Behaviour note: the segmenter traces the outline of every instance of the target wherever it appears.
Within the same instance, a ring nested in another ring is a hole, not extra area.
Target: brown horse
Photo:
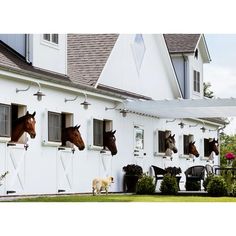
[[[112,156],[117,154],[116,139],[114,135],[116,131],[117,130],[113,131],[104,132],[103,138],[104,146],[104,150],[105,148],[106,146],[111,152]]]
[[[30,136],[31,138],[35,138],[36,134],[35,129],[35,124],[36,122],[34,117],[35,117],[36,112],[32,113],[34,114],[29,114],[28,110],[25,115],[19,118],[17,118],[14,122],[13,120],[13,125],[11,137],[11,142],[18,142],[19,138],[23,135],[24,132],[27,132]]]
[[[197,157],[199,157],[199,154],[197,150],[195,144],[195,140],[193,143],[192,140],[189,144],[189,154],[191,154]]]
[[[165,147],[166,151],[168,149],[174,152],[175,153],[179,152],[178,151],[175,145],[175,141],[176,143],[174,136],[175,138],[175,133],[172,137],[171,135],[171,133],[169,136],[165,138]]]
[[[215,140],[215,137],[211,142],[209,139],[209,151],[210,153],[215,152],[216,156],[217,155],[219,154],[218,145],[218,140]]]
[[[68,141],[72,143],[77,146],[79,150],[84,150],[85,146],[83,140],[79,131],[80,125],[78,127],[77,125],[73,127],[68,127],[63,129],[62,132],[61,140],[62,142],[62,146],[66,146],[66,142]]]

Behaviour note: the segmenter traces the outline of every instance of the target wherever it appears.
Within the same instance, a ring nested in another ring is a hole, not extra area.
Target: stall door
[[[57,165],[57,189],[58,193],[68,193],[72,192],[73,186],[73,154],[70,148],[66,149],[58,150]]]
[[[6,158],[6,169],[9,173],[6,179],[6,193],[9,194],[20,194],[24,193],[25,189],[25,160],[27,151],[24,147],[24,144],[14,144],[13,146],[9,146],[7,147]]]

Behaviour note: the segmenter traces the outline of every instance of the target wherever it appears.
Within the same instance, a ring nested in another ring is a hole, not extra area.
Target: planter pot
[[[124,176],[125,188],[125,192],[134,193],[136,192],[138,179],[139,179],[139,176],[135,175],[126,175]]]

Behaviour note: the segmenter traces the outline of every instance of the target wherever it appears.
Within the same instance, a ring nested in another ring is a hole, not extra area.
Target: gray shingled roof
[[[164,36],[167,46],[169,53],[193,53],[199,40],[200,34],[164,34]]]
[[[113,48],[115,44],[119,34],[68,34],[67,59],[68,57],[68,75],[74,83],[84,84],[94,86],[99,78],[102,71]]]

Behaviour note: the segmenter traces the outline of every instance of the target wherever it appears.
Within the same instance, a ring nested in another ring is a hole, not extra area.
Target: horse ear
[[[191,143],[194,145],[195,143],[195,141]]]
[[[116,132],[116,130],[115,130],[112,132],[113,136]]]
[[[175,137],[175,133],[172,137],[173,139]]]
[[[76,126],[75,124],[74,129],[77,129],[77,125]]]
[[[35,112],[32,114],[33,118],[36,114],[36,112]]]
[[[27,110],[26,115],[29,115],[29,112]]]
[[[80,125],[76,127],[78,128],[76,129],[79,129],[81,125]]]

